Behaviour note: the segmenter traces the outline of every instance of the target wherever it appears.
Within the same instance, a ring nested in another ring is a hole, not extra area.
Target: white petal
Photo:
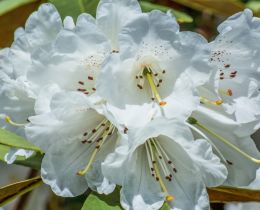
[[[25,28],[26,33],[29,41],[31,45],[38,45],[39,47],[39,43],[42,43],[51,40],[53,40],[57,34],[61,29],[62,25],[62,21],[60,16],[55,7],[51,4],[46,3],[40,6],[37,12],[34,12],[29,18],[26,23]]]
[[[29,119],[31,123],[25,127],[27,139],[41,148],[45,151],[55,142],[59,141],[61,139],[73,139],[77,137],[79,142],[81,141],[86,130],[95,128],[99,122],[101,122],[104,117],[100,115],[95,111],[89,108],[88,101],[84,94],[82,94],[71,92],[61,92],[54,95],[52,99],[50,104],[50,108],[51,112],[45,113],[31,117]]]
[[[177,80],[175,84],[174,83],[174,88],[172,92],[165,100],[167,103],[163,108],[165,117],[172,119],[176,118],[183,119],[187,119],[191,114],[194,110],[196,110],[200,103],[199,98],[196,94],[194,86],[191,78],[185,74],[182,74]]]
[[[164,136],[160,136],[158,139],[160,143],[170,157],[174,164],[177,170],[177,173],[174,173],[172,181],[167,185],[169,192],[176,198],[171,204],[174,208],[181,209],[185,209],[196,210],[198,209],[205,210],[209,209],[209,201],[205,184],[204,184],[200,170],[196,166],[196,160],[191,159],[187,152],[182,148],[180,143],[177,143],[170,139]],[[192,180],[190,177],[192,174]]]
[[[109,194],[114,191],[114,190],[116,186],[115,184],[111,183],[112,182],[105,177],[104,177],[101,170],[101,161],[95,161],[92,165],[92,170],[87,173],[86,176],[87,181],[89,186],[92,190],[96,191],[100,194]]]
[[[220,97],[225,101],[223,105],[228,113],[234,115],[237,122],[243,123],[247,123],[255,121],[260,121],[260,107],[259,80],[260,76],[259,67],[260,63],[259,60],[260,50],[259,46],[255,44],[260,39],[260,32],[257,26],[259,23],[259,18],[254,18],[252,11],[247,9],[243,12],[237,13],[229,18],[220,25],[218,29],[220,33],[214,41],[210,45],[212,50],[210,59],[217,68],[216,75],[216,80],[217,82],[216,87]],[[228,90],[233,94],[229,95],[225,94]]]
[[[236,122],[230,118],[226,116],[212,110],[206,108],[202,106],[200,106],[199,110],[193,113],[193,116],[203,125],[207,128],[221,136],[244,152],[250,155],[255,158],[260,159],[260,154],[250,136],[253,133],[251,125],[241,125]],[[210,135],[209,133],[204,130],[200,130],[206,134],[205,135],[209,137],[221,152],[224,156],[226,160],[231,162],[231,164],[226,164],[229,173],[227,181],[230,184],[237,186],[241,186],[248,185],[255,177],[255,173],[259,165],[246,158],[224,143],[214,136]]]
[[[122,185],[123,183],[124,178],[125,174],[125,169],[127,169],[127,165],[126,164],[128,156],[128,145],[121,146],[115,149],[115,151],[107,156],[105,160],[102,164],[102,171],[105,177],[107,178],[114,183],[118,185]],[[124,140],[123,138],[121,141]]]
[[[139,4],[138,1],[134,0],[101,0],[97,8],[97,15],[96,13],[97,24],[103,31],[111,42],[113,50],[117,50],[119,49],[118,40],[118,35],[122,28],[125,24],[133,19],[139,14],[141,14],[141,9]],[[127,14],[127,17],[124,15]]]
[[[51,111],[50,109],[50,105],[53,94],[54,95],[59,92],[60,92],[60,88],[56,85],[53,85],[44,87],[43,88],[40,92],[35,103],[35,107],[34,107],[36,115],[40,114],[47,113]]]
[[[66,16],[63,22],[64,24],[64,28],[69,30],[73,30],[75,28],[75,24],[73,18],[70,16]]]
[[[194,164],[198,167],[200,171],[204,182],[207,187],[214,187],[223,184],[227,177],[228,172],[224,164],[221,163],[219,158],[213,153],[211,146],[206,140],[201,139],[197,139],[190,147],[186,149],[188,154],[189,154],[194,162]]]
[[[45,155],[42,162],[41,175],[43,180],[46,184],[50,185],[54,193],[60,196],[67,197],[72,197],[77,196],[83,193],[87,190],[88,186],[85,177],[79,176],[78,177],[77,172],[83,168],[90,155],[87,148],[83,147],[81,142],[76,141],[69,143],[67,143],[60,138],[59,141],[54,144],[50,147],[49,147],[48,151]]]
[[[127,210],[139,210],[148,209],[155,210],[160,208],[163,204],[164,198],[163,200],[163,195],[159,186],[153,178],[150,173],[150,169],[148,166],[147,162],[143,148],[139,148],[135,152],[131,158],[127,163],[127,173],[125,173],[125,178],[123,182],[121,193],[121,205]]]
[[[10,151],[6,154],[4,158],[8,165],[9,164],[13,164],[16,160],[17,156],[24,157],[26,159],[27,159],[33,155],[34,153],[34,151],[21,149],[10,149]]]

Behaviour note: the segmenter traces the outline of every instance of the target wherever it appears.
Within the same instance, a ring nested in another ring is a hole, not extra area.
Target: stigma
[[[218,100],[214,101],[210,100],[205,97],[200,97],[200,103],[203,104],[208,104],[218,106],[222,105],[224,102],[223,100]]]

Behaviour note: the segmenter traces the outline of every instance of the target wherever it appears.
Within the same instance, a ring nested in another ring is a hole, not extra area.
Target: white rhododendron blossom
[[[42,179],[58,196],[71,197],[82,195],[88,188],[101,194],[108,194],[114,191],[116,185],[122,186],[120,197],[122,207],[127,210],[159,210],[166,201],[174,210],[210,210],[210,205],[206,187],[216,187],[221,185],[244,186],[249,184],[254,178],[260,163],[260,154],[251,136],[260,126],[260,62],[259,58],[260,20],[252,16],[252,12],[248,9],[231,17],[218,26],[219,36],[209,44],[202,36],[192,32],[182,32],[174,16],[155,10],[143,14],[137,0],[99,0],[95,18],[85,12],[79,15],[76,22],[69,16],[62,20],[56,8],[51,4],[43,4],[28,18],[25,27],[16,30],[14,42],[10,48],[0,50],[0,127],[14,132],[28,140],[42,151],[41,174]],[[10,165],[20,156],[31,157],[38,152],[20,148],[0,138],[5,150],[10,149],[2,158]]]
[[[12,120],[21,124],[26,123],[29,116],[34,114],[34,102],[38,94],[33,90],[32,85],[27,79],[27,73],[31,70],[31,66],[33,62],[33,54],[42,48],[50,48],[51,43],[56,37],[59,32],[62,28],[62,21],[57,11],[53,5],[49,4],[45,4],[40,7],[38,11],[33,13],[28,19],[24,29],[22,28],[17,29],[15,33],[15,39],[11,47],[0,51],[0,92],[0,113],[2,117],[10,116],[9,121],[13,125]],[[3,121],[1,121],[1,127],[12,127],[7,124],[3,125]],[[21,135],[21,130],[17,132]]]
[[[131,145],[129,149],[125,146],[118,147],[114,153],[110,155],[102,165],[103,172],[109,179],[122,186],[121,195],[121,203],[124,208],[129,210],[150,209],[159,209],[162,205],[164,201],[168,201],[170,205],[179,209],[209,209],[209,203],[206,190],[206,186],[217,186],[221,184],[225,181],[227,173],[225,166],[221,164],[219,159],[213,153],[209,143],[204,140],[193,141],[192,134],[183,123],[176,121],[169,121],[162,118],[158,118],[144,127],[140,127],[137,131],[129,129],[129,142]]]
[[[24,126],[27,122],[29,116],[42,113],[48,105],[45,100],[37,100],[41,103],[36,102],[37,96],[46,97],[53,91],[68,90],[72,91],[76,90],[85,94],[90,95],[96,91],[95,83],[100,67],[106,56],[113,52],[117,52],[117,34],[130,18],[126,19],[119,19],[121,12],[127,9],[130,17],[137,15],[142,12],[137,1],[113,1],[103,0],[98,4],[97,17],[96,21],[91,15],[83,14],[79,16],[75,26],[71,17],[65,18],[63,27],[62,21],[59,14],[53,5],[49,4],[43,4],[38,11],[32,14],[27,21],[25,29],[17,29],[15,40],[10,49],[5,49],[0,52],[0,79],[1,83],[0,92],[2,98],[0,110],[1,126],[17,132],[19,135],[24,135]],[[12,156],[8,155],[7,161],[11,163],[19,153],[14,153]],[[54,83],[57,87],[50,90],[49,86]],[[32,151],[24,151],[26,158]],[[8,123],[3,123],[5,119]],[[111,33],[107,30],[110,29]]]
[[[108,101],[109,103],[121,108],[127,105],[142,105],[146,103],[157,103],[163,110],[164,114],[167,118],[171,118],[179,116],[176,110],[181,111],[184,118],[187,118],[194,109],[198,106],[199,100],[195,95],[195,87],[204,83],[209,76],[209,67],[207,63],[208,56],[207,43],[202,37],[197,34],[189,32],[179,32],[179,26],[174,18],[159,11],[153,11],[150,13],[142,14],[127,24],[119,35],[119,40],[120,52],[117,54],[112,54],[109,59],[105,62],[101,71],[101,75],[97,81],[97,88],[98,94]]]
[[[228,113],[234,115],[237,122],[244,123],[256,121],[259,124],[260,118],[260,94],[259,90],[260,86],[259,80],[260,76],[259,66],[260,46],[257,44],[260,39],[260,18],[253,17],[251,10],[245,10],[245,11],[234,15],[224,22],[218,27],[219,35],[210,45],[211,49],[211,55],[210,62],[217,66],[217,74],[215,80],[215,87],[219,97],[223,102],[223,106]],[[260,125],[258,125],[256,129],[260,127]]]
[[[68,197],[80,195],[86,191],[88,186],[101,193],[109,193],[116,187],[103,177],[100,171],[101,167],[100,164],[105,158],[107,154],[111,153],[119,142],[119,136],[116,122],[108,112],[103,105],[94,105],[89,98],[83,94],[76,92],[60,92],[53,95],[50,104],[49,111],[29,118],[30,122],[25,128],[28,139],[36,145],[40,147],[46,153],[43,159],[41,173],[43,181],[51,186],[53,191],[58,195]],[[128,143],[125,139],[122,143]]]
[[[256,171],[260,163],[260,154],[250,136],[259,128],[259,116],[260,105],[259,82],[259,46],[254,44],[256,40],[260,40],[259,19],[252,17],[251,11],[247,10],[237,14],[222,23],[219,27],[220,35],[210,44],[211,48],[211,54],[209,62],[215,65],[217,75],[212,77],[207,84],[198,88],[200,96],[201,104],[197,110],[192,114],[192,118],[188,121],[194,125],[190,125],[196,137],[208,139],[215,149],[215,151],[226,165],[229,171],[229,175],[227,180],[227,184],[231,184],[236,186],[247,185],[255,178]]]

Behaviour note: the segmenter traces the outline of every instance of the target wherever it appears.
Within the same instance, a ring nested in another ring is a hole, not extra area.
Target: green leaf
[[[121,206],[120,205],[120,192],[119,194],[120,189],[119,188],[115,188],[117,189],[111,194],[107,195],[99,195],[93,192],[89,195],[84,204],[81,210],[118,210],[122,210]]]
[[[9,12],[10,11],[14,10],[14,9],[26,4],[34,2],[36,2],[39,0],[4,0],[0,1],[0,16],[4,14]]]
[[[113,193],[112,193],[108,195],[102,195],[98,194],[95,192],[90,193],[83,206],[81,210],[97,210],[95,209],[102,210],[123,210],[123,209],[120,204],[120,187],[118,186]],[[170,208],[168,204],[166,202],[160,210],[170,210]]]
[[[32,168],[38,170],[40,169],[43,156],[43,154],[37,153],[27,159],[24,158],[26,157],[21,156],[17,156],[17,158],[14,164],[21,165]],[[11,148],[11,147],[3,145],[0,144],[0,161],[1,161],[5,162],[4,158],[7,153],[8,153]]]
[[[14,163],[14,164],[21,165],[32,168],[38,170],[41,168],[41,163],[43,158],[43,154],[37,153],[36,154],[27,159],[24,158],[26,157],[22,157],[18,156],[18,157]]]
[[[2,206],[8,203],[13,200],[17,197],[22,195],[42,185],[42,181],[40,177],[36,177],[36,178],[26,180],[9,185],[4,187],[0,188],[0,206]]]
[[[75,21],[80,14],[84,12],[88,13],[94,16],[95,16],[97,6],[99,1],[97,0],[55,0],[49,0],[49,2],[55,5],[61,15],[62,19],[63,18],[67,16],[72,16]]]
[[[156,9],[161,11],[164,12],[171,11],[174,15],[176,18],[178,22],[184,23],[188,23],[193,22],[193,18],[187,14],[186,13],[175,10],[172,9],[172,8],[156,4],[154,4],[149,2],[143,1],[141,1],[140,4],[143,12],[149,12]]]
[[[251,1],[246,4],[246,7],[252,9],[256,15],[260,16],[260,4],[259,0],[253,0],[255,1]]]
[[[260,190],[256,190],[244,188],[237,188],[233,187],[221,186],[222,187],[210,188],[209,187],[208,192],[211,204],[212,203],[218,203],[237,202],[254,202],[252,201],[259,202],[260,200]]]
[[[9,152],[10,148],[10,147],[4,145],[0,145],[0,160],[3,161],[4,161],[4,159],[5,155]]]
[[[160,210],[171,210],[170,205],[169,207],[168,203],[164,203],[164,204]]]
[[[32,150],[41,153],[43,153],[40,148],[39,148],[28,142],[28,141],[21,137],[13,133],[3,129],[0,129],[0,145],[8,146],[14,148],[19,148],[28,150]]]

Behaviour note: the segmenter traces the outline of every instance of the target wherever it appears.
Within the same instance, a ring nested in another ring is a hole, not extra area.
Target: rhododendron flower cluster
[[[127,210],[160,209],[164,202],[168,202],[172,209],[193,210],[205,210],[210,208],[206,187],[213,187],[222,185],[241,186],[248,185],[254,178],[260,163],[260,154],[250,136],[260,127],[260,46],[256,44],[260,41],[260,18],[254,18],[250,9],[236,14],[220,24],[218,28],[219,34],[211,43],[197,33],[180,30],[178,23],[173,15],[155,10],[148,13],[142,13],[138,0],[101,0],[97,8],[96,18],[84,13],[80,15],[75,24],[71,17],[66,17],[63,21],[53,5],[44,4],[30,16],[24,28],[17,29],[12,47],[0,50],[0,105],[1,127],[12,131],[24,137],[37,146],[45,153],[41,166],[41,178],[58,196],[71,197],[81,195],[89,188],[101,194],[108,194],[114,191],[116,185],[121,186],[121,206]],[[34,154],[31,150],[13,149],[4,157],[8,163],[12,163],[18,155],[28,157]]]

